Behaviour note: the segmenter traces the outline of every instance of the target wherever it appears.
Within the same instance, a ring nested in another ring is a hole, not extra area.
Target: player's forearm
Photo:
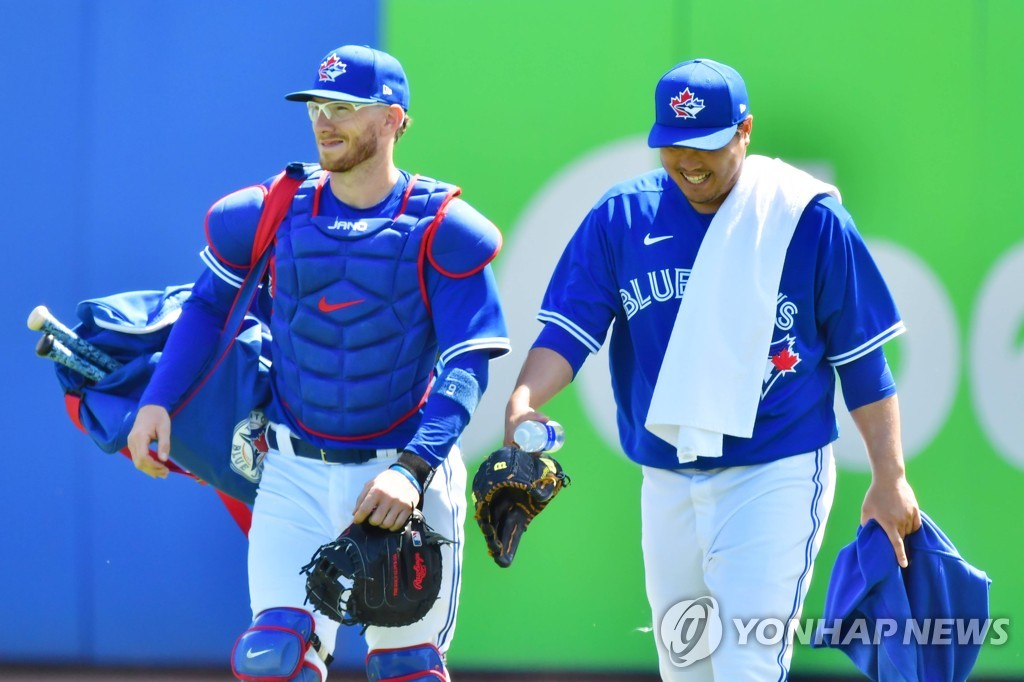
[[[459,438],[469,421],[469,415],[460,407],[449,401],[432,397],[427,404],[421,426],[404,449],[417,455],[433,469],[440,465]]]
[[[899,565],[905,568],[908,564],[908,558],[902,538],[918,529],[921,524],[919,506],[914,493],[907,480],[901,444],[899,411],[896,394],[854,409],[851,414],[866,444],[872,473],[872,480],[862,504],[860,521],[862,525],[872,520],[876,521],[890,538]]]
[[[872,473],[873,480],[878,482],[893,481],[905,478],[905,466],[902,449],[898,400],[896,394],[868,404],[851,411],[851,415],[865,443]]]
[[[439,375],[433,391],[426,404],[420,426],[404,449],[417,455],[433,469],[440,465],[455,444],[470,421],[473,412],[487,386],[488,376],[489,350],[467,352],[453,358]]]
[[[538,409],[545,404],[572,381],[574,374],[571,364],[559,353],[551,349],[543,347],[534,347],[529,352],[520,373],[508,403],[508,410]]]

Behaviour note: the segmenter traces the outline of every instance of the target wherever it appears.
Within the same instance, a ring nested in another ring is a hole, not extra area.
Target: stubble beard
[[[324,170],[337,173],[342,173],[350,171],[375,156],[377,149],[377,135],[365,135],[358,138],[350,139],[348,151],[341,156],[332,160],[328,159],[322,150],[319,157],[320,165]]]

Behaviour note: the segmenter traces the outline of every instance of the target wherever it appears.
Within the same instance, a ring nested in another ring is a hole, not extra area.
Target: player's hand
[[[388,469],[367,482],[357,500],[353,514],[353,523],[360,523],[367,521],[372,525],[395,531],[401,530],[419,502],[420,494],[409,480],[399,472]]]
[[[518,405],[513,397],[506,406],[506,417],[504,439],[503,445],[508,446],[515,446],[514,435],[515,430],[523,421],[534,420],[542,423],[546,423],[551,420],[547,415],[536,410],[527,404]]]
[[[128,447],[135,467],[151,477],[158,478],[166,478],[170,470],[164,463],[169,459],[171,422],[167,409],[157,405],[145,405],[139,409],[131,431],[128,437]],[[150,455],[150,442],[157,441],[157,460]]]
[[[921,527],[920,509],[912,488],[904,476],[889,480],[873,480],[866,494],[861,513],[861,523],[863,525],[873,518],[880,525],[889,538],[900,566],[906,568],[909,564],[903,539],[907,535],[916,531]]]

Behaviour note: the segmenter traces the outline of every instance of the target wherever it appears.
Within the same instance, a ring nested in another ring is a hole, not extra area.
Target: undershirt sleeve
[[[172,412],[202,371],[217,346],[223,326],[238,290],[216,276],[209,270],[205,270],[195,283],[191,294],[183,305],[180,317],[174,324],[152,377],[139,402],[139,406],[151,404],[159,405]]]
[[[422,420],[418,429],[405,449],[418,455],[435,468],[441,464],[466,428],[472,416],[461,402],[447,398],[442,393],[432,393],[426,403]],[[436,379],[436,385],[443,385],[446,375],[458,368],[472,375],[476,380],[481,397],[486,388],[488,380],[488,365],[490,353],[486,348],[463,353],[453,358]]]

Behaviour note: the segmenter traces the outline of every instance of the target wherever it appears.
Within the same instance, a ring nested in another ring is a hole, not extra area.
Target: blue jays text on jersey
[[[673,469],[679,466],[674,448],[643,428],[661,363],[696,254],[714,215],[696,213],[666,172],[660,168],[613,187],[588,214],[566,248],[553,275],[537,318],[546,325],[536,343],[561,353],[577,371],[589,353],[598,352],[611,326],[610,362],[621,444],[629,457],[643,464]],[[787,251],[776,308],[776,324],[770,348],[766,349],[762,393],[752,438],[724,437],[722,458],[709,461],[702,458],[687,466],[698,468],[760,463],[815,450],[839,436],[833,410],[836,368],[854,363],[904,331],[896,306],[850,215],[836,199],[826,195],[815,198],[803,213]]]

